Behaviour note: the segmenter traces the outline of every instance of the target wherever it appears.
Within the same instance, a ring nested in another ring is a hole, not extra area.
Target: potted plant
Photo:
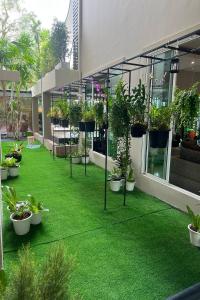
[[[6,180],[7,180],[8,174],[8,167],[6,161],[4,161],[6,160],[2,161],[0,168],[1,172],[1,181]]]
[[[110,187],[112,191],[117,192],[120,190],[121,186],[121,169],[117,167],[113,167],[112,171],[111,172],[109,177],[110,181]]]
[[[30,225],[32,214],[29,207],[28,203],[22,201],[23,205],[18,205],[16,204],[21,202],[17,199],[15,188],[7,186],[4,187],[3,188],[3,195],[4,199],[8,206],[11,213],[10,218],[13,224],[15,232],[18,235],[24,235],[28,233],[30,229]]]
[[[85,154],[85,150],[82,150],[81,160],[82,164],[89,164],[90,159],[89,156],[89,150],[87,147],[86,152]]]
[[[167,145],[168,140],[169,136],[170,127],[170,123],[172,112],[171,106],[161,107],[152,106],[150,112],[150,122],[151,124],[149,132],[150,147],[155,148],[165,148]]]
[[[14,158],[13,157],[9,158],[6,158],[5,161],[6,165],[7,163],[8,168],[8,172],[10,177],[17,177],[19,174],[19,163],[16,162],[18,161]]]
[[[147,100],[144,83],[143,85],[140,78],[139,82],[138,86],[137,86],[132,90],[131,101],[131,108],[130,113],[132,117],[132,121],[131,132],[132,137],[136,137],[137,138],[141,137],[146,133],[147,125],[144,120],[145,113],[147,102]]]
[[[23,143],[19,144],[15,143],[10,147],[9,153],[5,155],[5,158],[9,158],[11,157],[15,158],[17,162],[20,162],[22,159],[22,153],[23,147]]]
[[[58,125],[59,123],[59,109],[55,104],[50,110],[47,115],[47,117],[50,117],[51,119],[51,123],[54,125]]]
[[[95,129],[95,115],[93,107],[85,107],[85,108],[82,114],[82,120],[83,121],[79,122],[79,130],[83,132],[93,132]]]
[[[126,183],[126,190],[129,191],[133,191],[135,186],[135,177],[133,169],[130,167],[128,171]]]
[[[96,102],[94,106],[95,115],[97,124],[98,124],[101,129],[108,129],[108,126],[106,118],[106,114],[104,112],[104,104],[102,100],[100,100]]]
[[[74,101],[73,101],[70,106],[69,109],[69,117],[70,123],[72,126],[77,127],[79,126],[79,122],[81,121],[82,117],[82,106],[80,102]]]
[[[188,225],[189,234],[190,236],[190,240],[191,244],[195,246],[200,247],[200,216],[199,214],[195,215],[194,213],[188,205],[187,208],[188,214],[191,219],[191,224]]]
[[[32,213],[31,222],[31,224],[36,225],[40,224],[42,220],[42,212],[44,211],[48,211],[48,209],[44,209],[43,204],[41,202],[37,202],[33,196],[29,194],[28,196],[27,194],[27,201],[29,208]]]
[[[67,102],[67,100],[62,99],[58,101],[57,101],[56,105],[59,111],[59,122],[60,126],[64,127],[64,128],[68,127],[69,123],[69,106]]]
[[[79,164],[81,161],[81,155],[79,151],[74,151],[71,156],[72,162],[74,164]]]

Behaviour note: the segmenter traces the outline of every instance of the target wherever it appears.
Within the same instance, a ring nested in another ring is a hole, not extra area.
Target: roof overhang
[[[18,82],[20,79],[20,73],[17,71],[16,71],[0,70],[0,81],[5,81]]]
[[[65,65],[59,69],[55,69],[47,73],[42,79],[38,80],[36,84],[31,88],[32,96],[32,97],[36,97],[41,95],[41,92],[48,92],[59,89],[77,80],[79,80],[79,71],[70,69],[69,68],[69,67]]]

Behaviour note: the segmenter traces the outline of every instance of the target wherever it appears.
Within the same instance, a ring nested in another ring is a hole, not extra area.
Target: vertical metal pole
[[[86,175],[87,170],[86,165],[86,144],[87,140],[86,135],[86,122],[85,125],[85,177]]]
[[[1,182],[1,177],[0,180],[0,270],[4,269],[3,268],[3,234],[2,230],[3,224],[3,206],[2,199]],[[1,157],[1,161],[2,159],[2,152],[1,135],[1,131],[0,133],[0,145]]]
[[[109,82],[110,84],[109,75],[109,68],[107,71],[106,85],[107,91],[106,108],[106,123],[107,123],[105,127],[106,127],[105,130],[105,173],[104,190],[104,210],[108,209],[107,208],[107,174],[108,156],[108,105],[109,89],[110,87]]]
[[[69,118],[70,130],[70,176],[72,179],[72,154],[71,139],[71,121]],[[72,104],[71,89],[71,84],[69,87],[69,93],[70,107]]]

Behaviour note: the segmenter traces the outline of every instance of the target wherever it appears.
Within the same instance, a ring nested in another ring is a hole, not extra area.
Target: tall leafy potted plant
[[[6,165],[7,163],[8,168],[8,172],[10,177],[17,177],[19,174],[19,163],[16,162],[18,161],[14,158],[13,157],[9,158],[6,158],[5,161]]]
[[[2,161],[0,166],[1,176],[1,181],[6,180],[7,180],[8,174],[8,167],[6,161],[4,161],[6,160]]]
[[[50,117],[51,119],[51,123],[54,125],[58,125],[59,123],[59,109],[58,107],[54,105],[50,110],[47,115],[47,117]]]
[[[121,170],[120,168],[115,166],[112,170],[109,177],[110,181],[110,187],[112,191],[117,192],[120,190],[121,186]]]
[[[92,107],[87,106],[83,111],[82,116],[82,120],[83,121],[79,122],[79,130],[83,132],[93,132],[95,129],[95,117],[94,108]]]
[[[29,208],[32,213],[31,224],[36,225],[40,224],[42,221],[42,213],[43,211],[47,211],[49,210],[44,208],[42,203],[41,202],[37,202],[35,198],[31,195],[29,195],[31,194],[27,195],[27,201]]]
[[[155,148],[165,148],[167,145],[168,140],[169,136],[170,127],[170,123],[172,112],[172,110],[170,106],[166,107],[160,107],[152,106],[150,112],[150,128],[149,133],[150,147]]]
[[[10,146],[9,153],[5,155],[5,158],[11,157],[15,158],[17,162],[20,162],[22,159],[22,153],[23,147],[23,143],[17,144],[18,143],[14,143],[14,144]]]
[[[69,106],[67,100],[63,99],[61,99],[57,101],[56,105],[59,111],[59,122],[60,126],[64,127],[64,128],[68,127],[69,123]]]
[[[70,106],[69,109],[69,116],[70,124],[75,127],[78,127],[79,125],[80,120],[81,122],[82,116],[82,107],[81,103],[77,101],[73,101]]]
[[[140,78],[139,83],[136,87],[132,89],[131,102],[131,110],[130,112],[132,120],[131,133],[132,137],[136,137],[137,138],[141,137],[146,133],[147,125],[144,120],[146,107],[147,103],[147,98],[144,83],[143,85]]]

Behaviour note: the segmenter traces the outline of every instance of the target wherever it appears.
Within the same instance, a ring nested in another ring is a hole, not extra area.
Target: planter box
[[[60,119],[59,122],[61,127],[67,128],[69,125],[69,120],[67,119]]]
[[[149,137],[150,143],[150,147],[155,148],[165,148],[167,145],[168,140],[169,136],[169,130],[152,130],[150,131],[149,132]]]
[[[145,133],[146,135],[146,126],[142,124],[138,123],[131,126],[131,136],[134,137],[139,138],[143,136]]]
[[[72,157],[71,160],[72,158],[72,163],[75,164],[80,164],[81,160],[81,157]]]
[[[90,121],[92,122],[79,122],[79,130],[82,132],[94,132],[95,128],[95,121]]]

